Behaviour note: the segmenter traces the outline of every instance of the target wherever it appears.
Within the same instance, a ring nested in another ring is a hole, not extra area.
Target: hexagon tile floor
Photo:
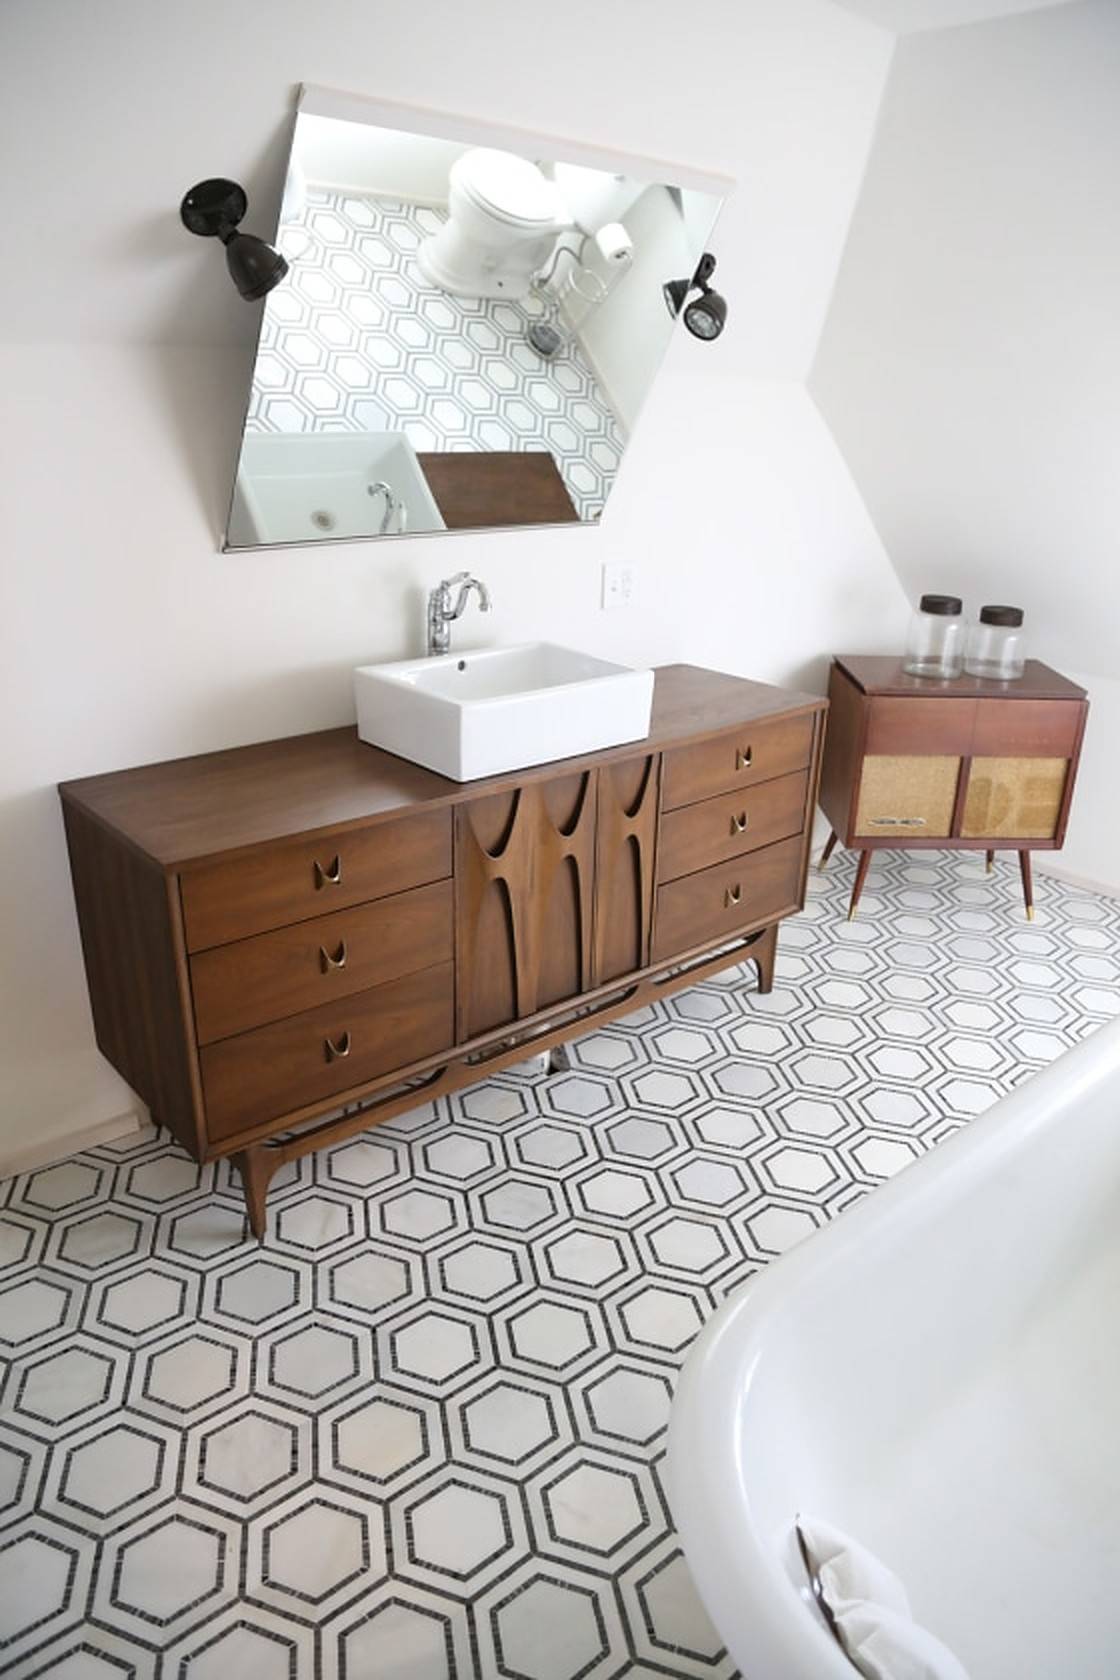
[[[727,1678],[730,1666],[698,1604],[671,1528],[662,1483],[665,1427],[675,1373],[701,1321],[737,1283],[1120,1009],[1120,903],[1040,878],[1038,922],[1025,924],[1011,862],[987,879],[975,858],[897,854],[876,861],[858,921],[844,921],[851,857],[812,879],[808,910],[782,931],[778,985],[765,999],[738,970],[582,1039],[567,1075],[507,1074],[295,1165],[276,1181],[266,1246],[247,1240],[236,1185],[227,1167],[201,1169],[151,1133],[75,1157],[0,1187],[0,1668],[15,1680],[48,1675],[74,1680],[367,1680],[586,1680],[620,1675]]]

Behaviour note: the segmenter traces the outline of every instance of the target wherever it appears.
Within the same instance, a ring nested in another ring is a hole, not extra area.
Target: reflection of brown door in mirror
[[[458,1037],[461,1042],[590,989],[596,786],[595,772],[589,771],[535,783],[459,806],[456,812],[456,924]]]
[[[419,452],[417,458],[448,530],[578,522],[579,517],[552,454],[546,451],[500,452],[462,452]]]
[[[656,754],[603,767],[599,772],[593,973],[593,983],[599,985],[648,965],[649,958],[660,758]]]

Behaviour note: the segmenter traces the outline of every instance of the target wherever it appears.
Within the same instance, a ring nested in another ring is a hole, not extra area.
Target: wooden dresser
[[[820,803],[833,828],[820,863],[824,867],[838,840],[860,852],[849,912],[855,915],[873,850],[901,846],[984,850],[990,868],[998,848],[1018,851],[1027,917],[1033,917],[1030,851],[1060,849],[1064,839],[1088,709],[1085,691],[1043,664],[1029,660],[1021,680],[997,682],[964,676],[946,682],[909,676],[896,658],[846,655],[836,658],[831,671],[829,728],[821,780]]]
[[[644,742],[462,785],[361,743],[353,729],[339,729],[66,783],[60,789],[97,1044],[153,1112],[200,1161],[233,1154],[242,1178],[253,1232],[263,1234],[268,1179],[283,1162],[455,1088],[749,956],[770,989],[779,920],[802,906],[826,704],[819,699],[679,665],[657,671],[651,731]]]

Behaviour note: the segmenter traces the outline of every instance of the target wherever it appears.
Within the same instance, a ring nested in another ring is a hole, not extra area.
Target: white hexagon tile
[[[535,300],[460,298],[436,289],[422,275],[415,257],[421,243],[447,219],[442,211],[384,198],[311,189],[302,220],[281,230],[281,243],[291,262],[291,282],[270,292],[265,306],[246,426],[247,432],[352,432],[403,430],[416,451],[545,450],[551,452],[581,519],[595,517],[607,499],[625,445],[621,430],[578,344],[572,341],[554,361],[544,361],[526,338],[527,329],[543,312]]]
[[[729,1680],[730,1666],[694,1592],[666,1507],[662,1468],[674,1378],[700,1325],[729,1291],[1120,1009],[1120,903],[1040,877],[1038,920],[1025,924],[1010,863],[988,876],[974,857],[877,857],[856,922],[845,921],[851,858],[811,877],[807,910],[782,929],[776,989],[764,998],[740,969],[584,1037],[562,1075],[510,1072],[282,1170],[275,1181],[266,1244],[248,1239],[236,1180],[226,1163],[202,1169],[150,1132],[0,1186],[0,1668],[15,1680],[225,1680],[603,1680],[619,1676]]]

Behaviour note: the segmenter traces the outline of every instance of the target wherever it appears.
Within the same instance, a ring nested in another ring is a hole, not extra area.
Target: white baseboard
[[[1120,899],[1120,886],[1104,882],[1082,875],[1070,870],[1062,864],[1049,862],[1049,854],[1032,852],[1032,865],[1036,873],[1047,875],[1069,885],[1114,899]]]
[[[118,1140],[142,1129],[145,1121],[140,1112],[135,1110],[95,1123],[68,1134],[0,1155],[0,1181],[56,1163],[84,1150]]]

